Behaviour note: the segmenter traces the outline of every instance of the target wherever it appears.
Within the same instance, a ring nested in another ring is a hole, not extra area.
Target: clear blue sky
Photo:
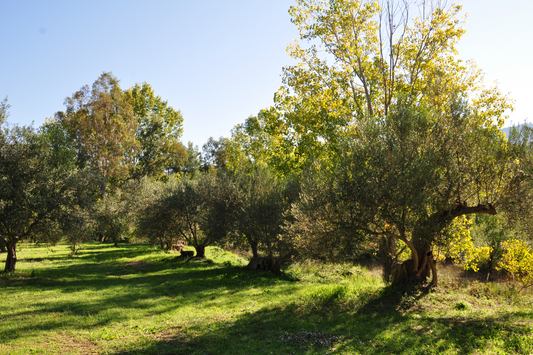
[[[191,141],[200,146],[210,137],[229,136],[233,126],[272,104],[272,96],[281,83],[281,67],[293,62],[285,52],[286,45],[298,36],[287,12],[295,0],[273,0],[121,1],[52,1],[0,0],[0,99],[8,95],[11,106],[9,122],[40,126],[46,118],[63,109],[63,100],[85,84],[90,84],[104,71],[111,71],[120,79],[123,89],[144,81],[152,85],[156,93],[185,115],[183,142]],[[487,82],[498,80],[503,91],[509,92],[516,101],[516,111],[510,115],[514,123],[533,118],[533,104],[531,84],[533,80],[531,36],[533,32],[533,22],[529,17],[533,10],[533,2],[524,0],[507,2],[495,1],[466,0],[461,2],[469,14],[466,26],[467,32],[459,46],[461,58],[474,59],[487,74]]]

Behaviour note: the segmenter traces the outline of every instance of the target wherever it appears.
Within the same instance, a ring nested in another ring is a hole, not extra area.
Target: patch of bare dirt
[[[66,335],[59,338],[55,338],[47,342],[48,346],[59,354],[78,354],[82,355],[95,354],[100,354],[100,350],[98,346],[89,340],[85,339],[77,338],[67,335]]]
[[[175,342],[180,343],[182,344],[187,342],[185,333],[181,332],[181,328],[169,328],[162,332],[154,334],[154,338],[159,341],[168,342]]]
[[[144,261],[140,260],[142,261],[131,261],[127,263],[127,265],[133,268],[139,269],[143,269],[148,267],[150,265]]]

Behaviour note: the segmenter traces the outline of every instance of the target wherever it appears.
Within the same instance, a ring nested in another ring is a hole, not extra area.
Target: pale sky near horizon
[[[281,83],[282,66],[293,63],[284,48],[299,36],[287,12],[294,0],[163,1],[115,0],[72,1],[68,0],[0,0],[0,100],[7,95],[11,105],[9,122],[39,126],[57,111],[64,110],[63,100],[84,85],[91,84],[104,71],[112,71],[121,81],[121,87],[125,89],[138,82],[148,82],[156,93],[185,115],[183,142],[191,141],[201,147],[209,137],[229,136],[233,126],[272,104],[273,95]],[[519,0],[506,2],[504,7],[501,1],[459,0],[468,16],[465,35],[459,45],[460,58],[474,60],[487,74],[487,84],[497,80],[502,91],[509,92],[516,103],[509,124],[533,119],[533,102],[530,98],[533,73],[531,62],[533,51],[528,39],[533,33],[533,22],[528,18],[533,11],[533,1]]]

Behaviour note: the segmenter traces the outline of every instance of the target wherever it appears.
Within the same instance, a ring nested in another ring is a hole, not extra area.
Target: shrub
[[[522,286],[521,291],[533,285],[533,254],[530,248],[523,241],[514,239],[503,243],[504,250],[503,259],[499,264],[499,268],[507,270],[510,273],[516,278]]]

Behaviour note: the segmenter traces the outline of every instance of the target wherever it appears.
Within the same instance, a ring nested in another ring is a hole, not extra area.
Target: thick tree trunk
[[[396,264],[393,270],[392,279],[393,284],[399,284],[404,283],[420,285],[425,284],[427,279],[432,276],[431,284],[436,287],[438,283],[438,275],[435,260],[434,262],[433,254],[430,247],[426,245],[426,246],[417,248],[417,254],[419,262],[418,265],[418,270],[415,270],[413,258],[400,263]]]
[[[272,259],[268,257],[253,256],[250,260],[249,264],[246,267],[247,269],[252,270],[270,270],[272,266]]]
[[[195,246],[196,253],[196,257],[199,258],[205,258],[205,247],[203,246]]]
[[[426,279],[430,277],[432,270],[430,263],[431,258],[432,260],[432,252],[430,246],[425,246],[417,249],[417,254],[420,261],[417,274],[415,274],[417,279],[419,279],[421,283],[424,283]]]
[[[394,265],[394,261],[396,254],[396,245],[395,238],[391,236],[387,236],[380,241],[379,247],[379,251],[381,262],[383,269],[382,277],[385,282],[390,282],[393,271]]]
[[[257,243],[250,243],[250,245],[252,250],[253,258],[258,258],[259,256],[258,257],[258,252]]]
[[[246,232],[244,233],[249,245],[250,245],[252,251],[253,257],[254,258],[258,258],[258,243],[252,237],[250,233]]]
[[[7,256],[5,266],[5,272],[14,272],[16,269],[16,263],[17,259],[16,252],[16,245],[18,241],[7,242]]]
[[[250,270],[261,270],[270,271],[276,273],[280,273],[282,264],[290,260],[296,253],[295,251],[292,251],[287,254],[283,256],[277,258],[256,256],[252,257],[249,263],[246,268]]]
[[[459,201],[453,209],[439,212],[434,214],[413,231],[413,237],[412,241],[401,239],[408,244],[412,251],[413,259],[405,261],[396,265],[393,270],[393,283],[407,282],[417,284],[424,284],[429,277],[432,276],[431,284],[436,287],[438,283],[438,275],[436,265],[430,245],[434,239],[433,237],[439,234],[445,226],[452,222],[453,219],[459,216],[464,215],[481,213],[494,215],[497,214],[496,206],[490,204],[473,206],[469,206],[464,202]]]

